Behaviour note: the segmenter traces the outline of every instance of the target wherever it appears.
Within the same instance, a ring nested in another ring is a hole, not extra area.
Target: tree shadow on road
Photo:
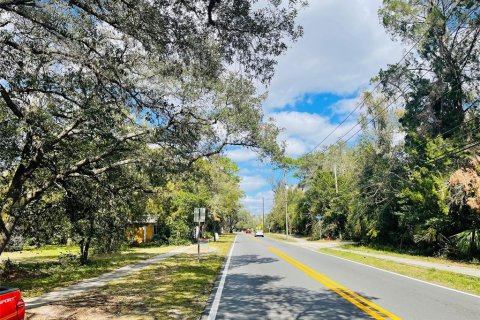
[[[237,274],[229,274],[228,282],[223,291],[219,312],[216,319],[371,319],[371,317],[334,292],[327,289],[316,291],[309,290],[301,287],[282,287],[277,284],[283,277],[263,275]],[[364,297],[371,300],[371,297]]]
[[[283,263],[281,259],[276,257],[269,257],[253,254],[245,254],[232,257],[229,273],[224,287],[217,319],[372,319],[369,315],[333,291],[325,287],[310,277],[312,283],[318,284],[318,289],[314,286],[306,289],[300,284],[296,285],[281,283],[284,278],[282,274],[269,274],[268,270],[278,270],[273,264]],[[355,292],[370,301],[378,300],[377,297],[368,296],[360,292]],[[266,274],[255,274],[255,270],[261,266],[267,270]],[[241,267],[250,267],[243,274]]]
[[[243,255],[233,257],[232,263],[230,267],[230,269],[238,268],[244,266],[255,264],[266,264],[273,263],[279,261],[278,259],[267,257],[263,257],[259,255],[251,254],[247,255]]]

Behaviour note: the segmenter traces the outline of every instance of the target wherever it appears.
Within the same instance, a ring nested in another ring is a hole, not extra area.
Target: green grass
[[[32,247],[25,247],[24,250],[16,252],[3,252],[0,256],[0,261],[10,260],[20,262],[24,261],[39,262],[52,261],[56,261],[61,253],[66,253],[79,254],[79,247],[76,245],[66,246],[52,245],[48,245],[40,248]]]
[[[278,240],[281,240],[289,242],[296,242],[295,239],[299,239],[310,242],[323,243],[331,243],[342,242],[339,240],[327,240],[323,239],[313,240],[308,236],[296,236],[298,235],[293,236],[289,235],[288,239],[285,239],[285,234],[275,233],[265,233],[265,236]]]
[[[304,239],[310,242],[323,243],[340,243],[343,241],[339,240],[327,240],[323,239],[313,240],[310,238],[307,237]]]
[[[357,251],[369,253],[380,254],[389,256],[396,257],[411,259],[429,262],[446,264],[465,267],[480,269],[480,264],[477,263],[461,262],[438,257],[431,257],[416,255],[405,253],[394,252],[388,247],[380,249],[365,246],[351,245],[345,245],[340,247],[340,248],[344,249]]]
[[[26,298],[38,296],[54,289],[71,285],[81,280],[97,276],[103,273],[108,272],[126,265],[155,256],[162,253],[172,250],[175,246],[167,246],[143,248],[133,248],[120,252],[110,254],[92,255],[88,264],[84,266],[76,265],[63,265],[58,262],[58,254],[67,252],[74,253],[79,252],[72,247],[52,246],[41,250],[37,249],[30,250],[26,250],[16,256],[14,254],[12,261],[21,263],[14,264],[14,269],[10,272],[0,277],[0,281],[2,285],[18,288],[22,290],[22,295]]]
[[[198,319],[202,313],[213,286],[215,280],[234,239],[234,235],[222,235],[219,241],[209,243],[212,252],[202,254],[201,262],[197,263],[197,254],[187,253],[177,255],[120,280],[111,283],[105,287],[92,291],[85,295],[74,298],[60,305],[66,306],[80,312],[82,308],[86,308],[98,315],[114,315],[119,319]]]
[[[278,240],[289,242],[297,242],[290,236],[286,239],[284,234],[269,233],[265,233],[265,236],[273,239]]]
[[[372,266],[391,271],[404,275],[437,284],[478,295],[480,294],[480,278],[477,277],[464,275],[451,272],[428,268],[417,267],[395,262],[348,252],[344,252],[331,249],[320,249],[321,252],[355,261]]]

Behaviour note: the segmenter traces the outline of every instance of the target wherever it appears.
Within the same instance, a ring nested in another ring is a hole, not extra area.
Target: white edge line
[[[227,275],[228,275],[228,271],[231,259],[231,258],[234,248],[236,242],[237,236],[236,236],[233,243],[228,256],[225,266],[223,270],[221,279],[219,285],[217,289],[213,303],[208,316],[208,320],[215,320],[220,302],[223,290]]]
[[[405,278],[426,284],[444,289],[455,292],[470,296],[475,298],[480,299],[480,296],[466,292],[444,286],[433,283],[408,276],[391,271],[372,266],[359,262],[340,257],[330,254],[322,252],[312,249],[303,247],[300,245],[295,245],[287,243],[287,242],[270,238],[275,241],[280,241],[287,244],[294,246],[320,254],[328,256],[347,261],[348,262],[360,265],[366,267],[374,269],[388,273]],[[464,274],[452,272],[453,271],[445,271],[456,274],[464,275]],[[427,268],[416,266],[414,266],[419,268],[428,269]],[[435,269],[439,271],[443,271],[445,270],[441,270]],[[376,259],[381,259],[380,257]],[[399,263],[398,261],[394,263]],[[403,265],[408,265],[407,263]],[[325,248],[328,249],[330,248]],[[388,261],[390,260],[385,260]]]

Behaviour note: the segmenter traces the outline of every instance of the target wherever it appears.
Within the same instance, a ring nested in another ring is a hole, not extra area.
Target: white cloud
[[[244,162],[253,160],[257,159],[257,154],[255,151],[248,149],[244,148],[240,149],[227,150],[224,154],[234,161],[239,162]]]
[[[302,98],[305,93],[318,92],[330,92],[340,94],[356,92],[361,88],[368,85],[370,78],[389,63],[395,63],[401,58],[403,49],[401,44],[392,41],[380,24],[377,13],[382,0],[360,0],[352,1],[327,0],[317,1],[310,1],[309,7],[302,11],[298,21],[304,28],[304,37],[294,44],[279,60],[276,73],[269,89],[269,97],[264,105],[267,110],[280,109]]]
[[[322,141],[328,134],[334,130],[337,125],[330,123],[328,118],[314,113],[291,111],[284,111],[270,114],[276,121],[279,127],[285,129],[280,135],[279,139],[286,141],[287,145],[286,153],[290,156],[299,156],[309,151]],[[352,117],[341,126],[328,138],[322,144],[322,146],[334,143],[337,139],[350,130],[351,127],[356,124],[356,118]]]
[[[315,108],[315,95],[329,93],[339,96],[352,96],[368,88],[370,79],[378,73],[379,69],[396,62],[402,57],[404,50],[402,44],[393,42],[380,24],[377,12],[381,4],[382,0],[311,0],[308,8],[301,12],[298,23],[304,26],[305,35],[283,55],[279,59],[276,73],[269,88],[269,96],[264,105],[265,116],[274,118],[280,128],[284,128],[278,139],[287,143],[287,154],[294,157],[299,156],[311,150],[337,127],[337,123],[355,108],[360,97],[344,99],[330,106],[325,106],[327,113]],[[258,170],[256,165],[259,161],[240,151],[235,151],[231,155],[250,169],[242,168],[241,173],[246,178],[242,182],[242,188],[249,194],[241,202],[255,214],[261,211],[261,191],[265,190],[269,174]],[[322,146],[326,146],[335,142],[355,125],[359,110],[323,142]],[[297,102],[302,102],[302,110],[295,110]],[[350,139],[356,128],[345,136]],[[265,92],[265,87],[259,86],[259,92]]]
[[[360,109],[356,109],[361,102],[363,100],[359,97],[348,99],[343,99],[337,102],[331,106],[332,112],[339,115],[343,115],[347,116],[351,112],[355,110],[355,111],[356,112],[352,114],[352,117],[356,115]]]
[[[246,207],[252,214],[257,215],[262,214],[263,205],[263,201],[265,201],[265,214],[267,214],[271,209],[273,205],[274,192],[271,190],[266,191],[262,191],[250,196],[245,196],[241,201],[242,205]]]
[[[268,181],[264,178],[260,176],[242,176],[241,179],[242,179],[240,183],[241,188],[246,192],[250,192],[255,191],[264,187],[268,185]]]

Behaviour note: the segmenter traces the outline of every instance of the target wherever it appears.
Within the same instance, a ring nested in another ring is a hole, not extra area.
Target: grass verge
[[[473,263],[457,261],[447,259],[438,257],[431,257],[395,252],[389,250],[385,250],[373,248],[365,246],[351,245],[344,245],[339,248],[357,251],[362,252],[378,254],[390,256],[410,259],[429,262],[446,264],[450,265],[466,267],[480,269],[480,264],[476,263]]]
[[[464,275],[446,271],[429,268],[418,267],[381,259],[348,252],[334,250],[325,248],[318,251],[351,260],[397,273],[422,280],[470,293],[480,295],[480,279],[477,277]]]
[[[198,319],[203,311],[208,298],[211,292],[215,280],[234,239],[234,235],[222,235],[218,241],[209,243],[211,252],[202,254],[201,263],[197,263],[197,257],[194,251],[177,255],[110,284],[105,287],[92,291],[82,296],[76,297],[66,302],[56,304],[60,308],[68,308],[68,313],[72,312],[75,317],[81,318],[88,312],[89,318],[116,319]]]
[[[284,233],[283,235],[281,234],[269,233],[265,233],[265,236],[273,239],[278,240],[289,242],[296,242],[290,235],[286,240]]]
[[[174,249],[174,246],[167,246],[143,248],[131,248],[125,251],[110,254],[92,255],[87,265],[81,266],[77,264],[61,264],[58,260],[59,253],[64,253],[73,248],[59,246],[54,248],[53,246],[44,250],[23,251],[26,255],[17,257],[11,270],[0,276],[0,283],[5,286],[14,287],[21,289],[23,297],[27,298],[38,296],[58,288],[69,286],[82,280],[94,277],[132,263],[147,259]],[[77,253],[73,249],[70,253]]]
[[[33,262],[37,262],[56,261],[59,255],[67,253],[76,254],[80,253],[79,246],[75,245],[66,246],[52,245],[47,245],[39,248],[33,247],[25,247],[23,251],[9,252],[3,252],[0,257],[0,261],[5,261],[9,259],[13,261],[20,262],[26,261]]]
[[[340,242],[339,240],[335,240],[317,239],[313,239],[309,236],[305,236],[301,235],[302,236],[296,235],[295,234],[295,238],[310,242],[327,243],[333,243]]]

